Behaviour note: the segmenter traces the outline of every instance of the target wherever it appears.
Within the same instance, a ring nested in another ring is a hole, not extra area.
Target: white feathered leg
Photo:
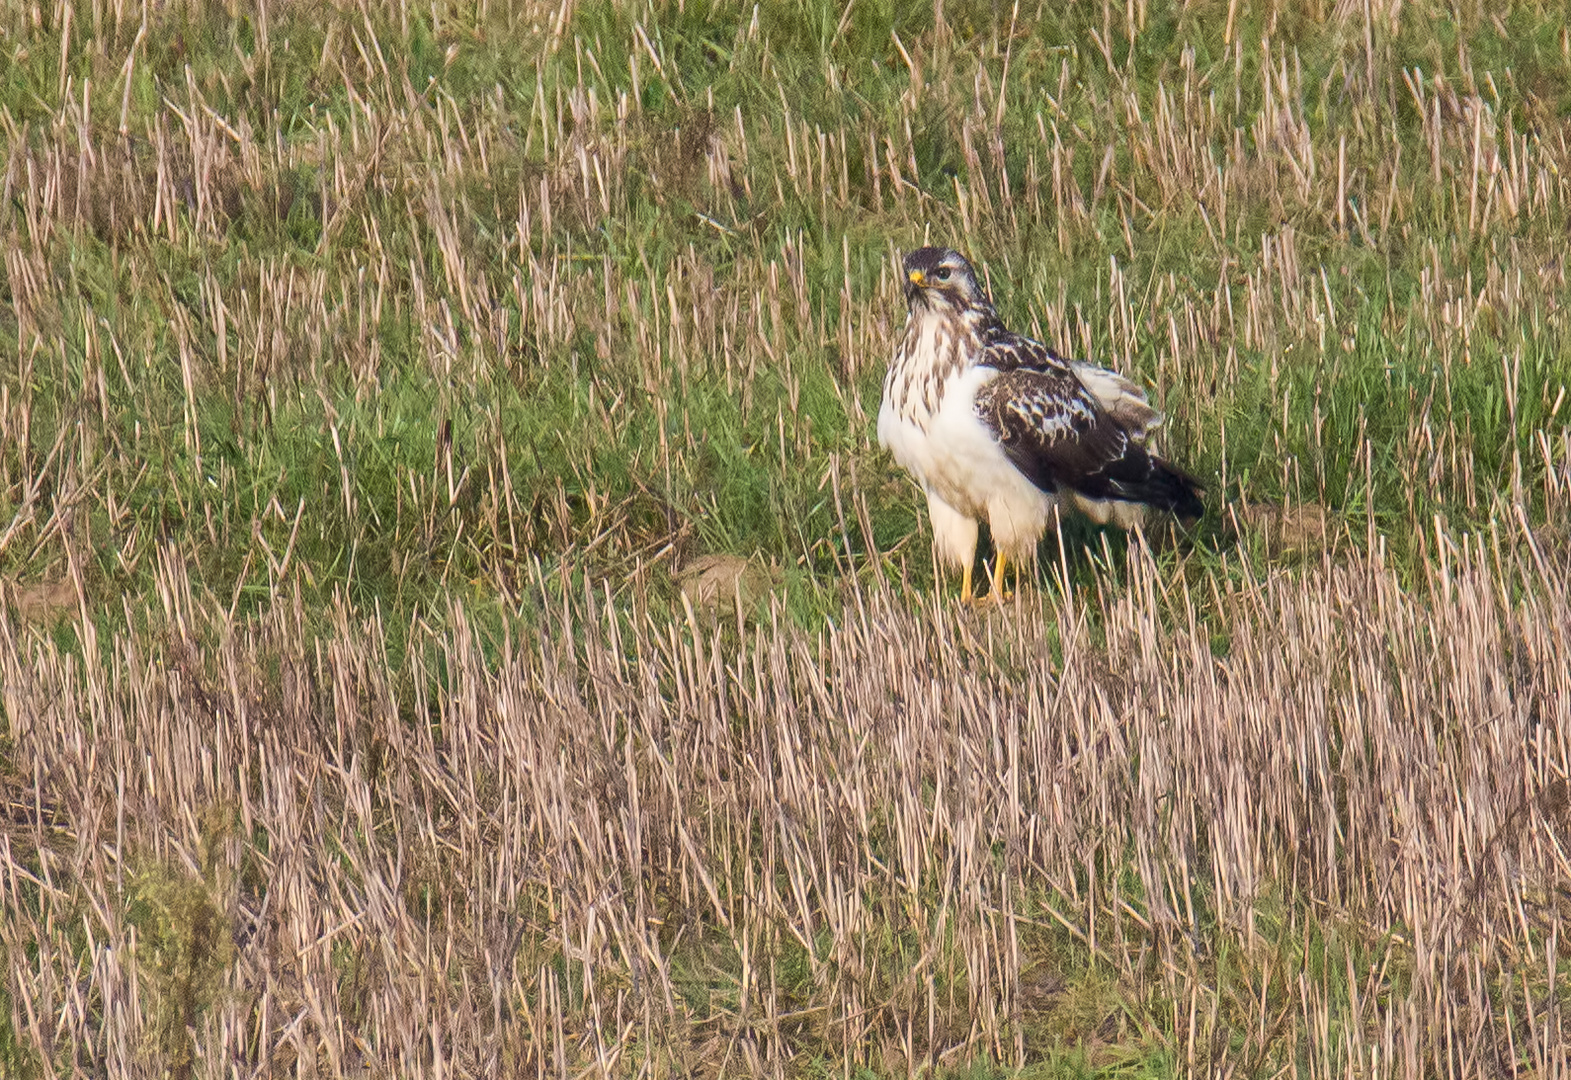
[[[934,536],[934,546],[941,562],[960,568],[962,573],[962,602],[969,602],[972,598],[972,572],[978,540],[979,528],[977,520],[958,511],[936,494],[928,491],[928,505]]]
[[[1018,585],[1022,570],[1035,567],[1037,544],[1043,534],[1058,502],[1058,496],[1043,493],[1032,487],[1029,497],[1010,497],[1007,491],[988,503],[988,521],[997,555],[992,574],[993,584],[993,600],[1002,601],[1008,598],[1003,582],[1003,572],[1006,565],[1011,563],[1016,566],[1016,580]]]

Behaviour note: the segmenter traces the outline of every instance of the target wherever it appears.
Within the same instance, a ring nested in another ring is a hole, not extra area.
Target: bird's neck
[[[973,366],[980,352],[980,326],[971,312],[931,307],[920,307],[910,312],[904,337],[888,375],[885,394],[904,419],[925,429],[930,418],[938,410],[944,387],[948,381]]]
[[[900,349],[906,365],[914,374],[941,377],[963,368],[976,351],[977,339],[969,323],[959,312],[929,307],[912,311],[907,321],[905,337]]]

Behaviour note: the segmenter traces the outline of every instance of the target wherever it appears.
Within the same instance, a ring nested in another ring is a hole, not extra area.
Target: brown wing
[[[979,391],[976,404],[977,415],[995,432],[1008,459],[1039,488],[1050,493],[1066,488],[1093,499],[1113,499],[1147,504],[1192,518],[1203,513],[1195,480],[1150,453],[1115,417],[1103,410],[1073,371],[1060,360],[1059,365],[1032,367],[1022,365],[1003,371]]]
[[[1160,425],[1162,418],[1160,413],[1150,405],[1143,390],[1117,373],[1087,362],[1065,359],[1041,342],[1011,332],[995,319],[983,332],[983,351],[980,363],[1003,372],[1034,371],[1049,374],[1072,372],[1080,385],[1099,409],[1107,413],[1135,441],[1143,444],[1152,429]]]
[[[1048,373],[1061,372],[1068,373],[1071,369],[1071,362],[1061,357],[1043,343],[1009,331],[994,317],[982,333],[982,355],[978,363],[1006,372],[1024,370]]]

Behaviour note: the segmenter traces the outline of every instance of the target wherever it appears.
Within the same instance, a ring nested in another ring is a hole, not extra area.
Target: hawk
[[[1099,523],[1133,529],[1152,508],[1195,519],[1204,511],[1195,479],[1147,449],[1147,436],[1163,419],[1140,388],[1112,371],[1061,357],[1044,344],[1006,329],[966,259],[954,250],[924,247],[904,258],[909,313],[905,333],[887,372],[878,422],[878,439],[926,492],[938,556],[962,569],[962,600],[969,603],[980,519],[986,518],[998,553],[992,577],[994,595],[1001,599],[1005,562],[1031,561],[1054,510],[1064,501]]]

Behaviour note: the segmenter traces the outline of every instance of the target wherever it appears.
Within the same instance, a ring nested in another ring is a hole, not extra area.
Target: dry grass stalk
[[[1166,1001],[1194,1001],[1196,1020],[1165,1035],[1169,1052],[1254,1070],[1273,1062],[1359,1060],[1370,1075],[1401,1075],[1463,1060],[1480,1076],[1502,1061],[1557,1061],[1567,1037],[1557,939],[1565,919],[1571,616],[1566,579],[1513,539],[1442,536],[1429,600],[1362,554],[1295,580],[1274,574],[1206,600],[1173,592],[1151,562],[1131,557],[1131,588],[1099,599],[1100,645],[1079,595],[979,620],[939,605],[915,610],[875,591],[818,641],[779,623],[735,633],[628,619],[595,594],[552,606],[539,636],[489,663],[462,607],[441,628],[417,632],[402,673],[389,666],[384,628],[341,608],[331,633],[309,641],[287,601],[245,624],[193,598],[178,561],[164,560],[161,590],[176,637],[118,634],[100,660],[68,655],[14,623],[0,623],[0,667],[14,748],[4,866],[11,996],[18,1038],[42,1059],[104,1069],[219,1061],[289,1073],[435,1075],[438,1070],[636,1074],[640,1067],[794,1075],[801,1053],[917,1067],[986,1053],[1017,1060],[1071,1020],[1059,986],[1099,969],[1114,987],[1093,1027]],[[224,931],[205,943],[180,937],[171,910],[211,912]]]

